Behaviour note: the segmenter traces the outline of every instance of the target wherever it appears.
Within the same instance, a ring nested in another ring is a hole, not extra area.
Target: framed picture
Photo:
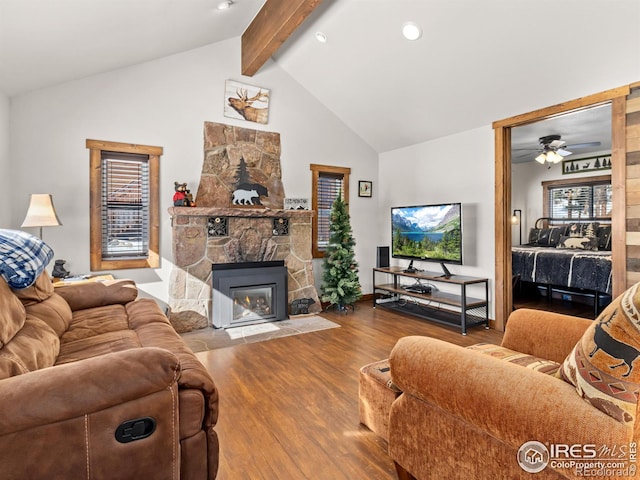
[[[358,196],[361,197],[372,197],[372,182],[370,181],[359,181],[359,185]]]
[[[240,119],[264,124],[268,124],[270,90],[245,84],[228,79],[225,83],[225,93],[224,116],[231,118]]]
[[[599,170],[611,170],[611,154],[607,155],[571,160],[572,159],[562,160],[562,174],[574,174],[594,171]]]

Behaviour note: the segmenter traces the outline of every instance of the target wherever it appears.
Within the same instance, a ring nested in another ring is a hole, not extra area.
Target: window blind
[[[612,191],[611,184],[586,184],[582,185],[577,185],[553,187],[548,189],[548,216],[552,218],[563,219],[598,218],[611,217],[612,207]]]
[[[317,245],[319,250],[325,250],[329,243],[330,229],[329,230],[331,212],[334,201],[340,195],[344,198],[343,184],[344,180],[344,175],[340,174],[321,172],[318,177],[317,206],[318,243]]]
[[[102,224],[102,252],[103,259],[141,258],[148,256],[149,246],[149,167],[148,156],[143,155],[102,152],[102,200],[101,204]]]

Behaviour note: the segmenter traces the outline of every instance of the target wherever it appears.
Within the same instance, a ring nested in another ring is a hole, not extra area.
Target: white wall
[[[9,166],[10,153],[9,149],[10,127],[10,99],[2,92],[0,92],[0,178],[4,185],[5,197],[4,201],[0,202],[0,228],[8,228],[10,224],[11,213],[9,200],[15,190],[13,190]]]
[[[379,178],[384,179],[379,196],[378,241],[380,245],[390,245],[391,237],[390,208],[397,206],[429,204],[445,202],[461,202],[463,217],[463,266],[454,265],[448,266],[452,274],[470,275],[490,279],[490,311],[493,311],[493,281],[495,276],[494,227],[494,163],[493,130],[488,126],[435,140],[380,154]],[[431,271],[440,271],[440,265],[426,262],[415,262],[418,268]],[[409,261],[392,259],[392,264],[406,265]]]
[[[161,161],[161,268],[156,270],[131,270],[112,272],[118,277],[133,278],[147,295],[166,302],[172,261],[170,220],[166,209],[172,205],[173,181],[187,182],[194,193],[201,173],[203,154],[203,122],[212,121],[281,133],[283,181],[287,197],[311,197],[311,163],[352,167],[351,208],[352,224],[357,243],[356,257],[360,264],[364,291],[371,291],[370,269],[375,262],[375,237],[370,234],[377,213],[371,200],[357,198],[357,181],[361,178],[377,182],[377,154],[277,65],[271,61],[251,79],[240,75],[240,39],[236,38],[154,61],[17,96],[12,99],[11,138],[12,183],[15,193],[11,202],[11,225],[18,229],[24,215],[30,193],[51,193],[63,226],[45,228],[44,238],[56,251],[55,257],[67,260],[66,267],[73,273],[89,272],[89,151],[84,147],[87,138],[165,147]],[[264,125],[223,117],[225,79],[239,80],[249,84],[271,89],[269,124]]]

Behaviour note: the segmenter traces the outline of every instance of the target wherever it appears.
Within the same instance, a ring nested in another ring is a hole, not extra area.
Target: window
[[[312,208],[315,212],[312,224],[313,233],[312,244],[313,258],[322,258],[329,242],[329,234],[330,216],[333,204],[340,193],[348,208],[349,198],[349,180],[350,168],[337,167],[311,164],[310,168],[312,172]]]
[[[599,176],[577,179],[573,181],[559,180],[547,182],[543,182],[545,212],[547,216],[556,219],[605,218],[610,218],[612,213],[612,197],[611,176]]]
[[[157,147],[91,140],[87,140],[86,145],[90,152],[90,267],[92,271],[112,269],[151,268],[159,267],[159,213],[158,196],[159,158],[162,153],[162,147]]]

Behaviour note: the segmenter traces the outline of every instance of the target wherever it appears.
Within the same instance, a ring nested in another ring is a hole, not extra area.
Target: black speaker
[[[390,266],[390,251],[388,246],[377,246],[377,251],[376,268],[386,268]]]

